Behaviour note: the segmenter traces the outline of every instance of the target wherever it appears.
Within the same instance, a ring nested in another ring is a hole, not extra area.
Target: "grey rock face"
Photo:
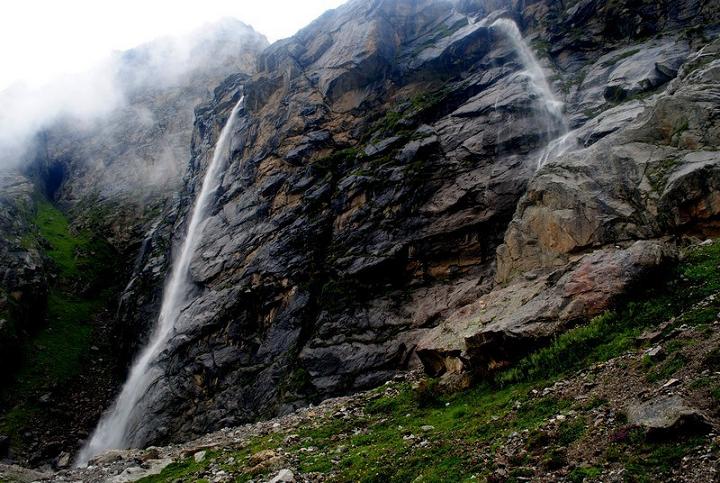
[[[282,412],[325,396],[379,384],[401,368],[418,363],[413,350],[417,339],[451,309],[480,295],[492,282],[493,251],[533,169],[536,153],[548,137],[540,104],[526,89],[516,60],[505,39],[485,27],[471,26],[471,20],[443,2],[355,2],[326,16],[294,38],[272,46],[260,58],[261,71],[245,84],[247,111],[234,143],[236,149],[191,269],[198,292],[177,323],[181,327],[163,361],[167,377],[148,398],[151,418],[162,423],[149,428],[148,440],[197,434],[204,430]],[[210,106],[198,110],[193,166],[200,176],[211,154],[218,127],[239,83],[225,86]],[[410,59],[436,33],[440,21],[452,24],[447,47],[424,58],[453,66],[450,72],[432,67],[434,79],[425,79],[427,66],[394,62],[397,56]],[[498,51],[508,59],[502,66],[492,64]],[[189,186],[193,193],[201,176],[194,177]]]
[[[593,111],[600,109],[607,103],[616,103],[655,89],[673,79],[690,52],[687,42],[669,39],[661,41],[649,42],[634,45],[613,51],[603,56],[587,69],[584,80],[578,89],[578,98],[573,100],[573,104],[577,109]]]
[[[31,221],[36,206],[33,197],[34,187],[31,181],[19,172],[0,170],[0,177],[0,256],[0,362],[6,369],[5,377],[17,363],[19,343],[23,336],[36,329],[41,325],[47,287],[44,267],[45,263],[35,239],[31,235],[35,232]]]
[[[191,268],[196,291],[178,322],[178,331],[161,362],[166,375],[145,399],[148,417],[146,441],[184,438],[213,429],[290,410],[320,398],[375,385],[406,368],[422,364],[432,373],[482,370],[507,363],[522,352],[528,341],[542,342],[572,323],[600,313],[620,294],[675,256],[674,246],[664,237],[696,222],[715,181],[688,173],[676,185],[671,173],[656,171],[670,159],[703,151],[687,144],[693,135],[709,146],[712,135],[693,129],[661,138],[675,96],[684,103],[714,102],[712,81],[669,83],[682,57],[698,46],[669,35],[652,44],[634,40],[635,33],[609,31],[614,15],[603,2],[588,2],[568,13],[542,2],[505,11],[525,24],[527,36],[552,40],[547,70],[560,66],[558,82],[571,82],[582,69],[597,70],[598,83],[614,81],[631,95],[641,92],[649,97],[618,104],[579,82],[568,95],[568,110],[582,147],[534,172],[543,147],[560,132],[552,131],[509,43],[481,19],[490,12],[483,2],[392,1],[352,2],[323,16],[295,37],[273,45],[261,55],[258,72],[247,81],[229,80],[218,89],[212,103],[197,110],[191,178],[170,220],[179,219],[172,231],[182,233],[182,216],[199,184],[219,130],[243,83],[247,110],[234,137],[233,155]],[[628,52],[625,42],[640,46],[637,62],[603,67],[602,56]],[[128,291],[129,320],[149,312],[137,289]],[[662,10],[649,15],[653,25],[681,23],[679,13]],[[569,33],[568,22],[592,36],[578,44]],[[139,286],[151,284],[150,266],[140,263]],[[583,103],[595,106],[600,114],[588,122]],[[687,197],[682,190],[695,193],[689,206],[669,200]],[[710,208],[700,226],[710,226],[717,214]],[[713,160],[695,163],[698,170],[715,170]],[[680,76],[713,77],[680,67]],[[542,16],[552,19],[544,30],[535,26]],[[701,122],[713,126],[710,113]]]
[[[79,122],[74,119],[61,119],[37,137],[34,163],[41,179],[49,180],[48,195],[73,211],[76,225],[86,225],[95,230],[102,229],[109,240],[122,249],[135,242],[170,197],[180,189],[188,168],[196,107],[212,96],[212,92],[230,74],[250,75],[254,72],[257,54],[267,46],[267,40],[251,28],[238,21],[226,19],[209,26],[206,30],[181,39],[159,40],[118,55],[113,64],[117,71],[115,82],[123,100],[119,107],[103,117],[90,123]]]
[[[418,350],[428,369],[436,373],[453,372],[458,368],[480,370],[505,364],[517,357],[518,348],[555,333],[567,322],[578,316],[585,319],[606,309],[614,296],[620,294],[672,257],[672,247],[661,237],[680,234],[701,235],[714,233],[719,213],[715,193],[720,159],[706,150],[717,143],[717,115],[706,106],[718,104],[716,74],[718,44],[716,40],[691,57],[677,79],[636,117],[625,119],[622,128],[592,145],[551,161],[533,177],[505,234],[505,242],[497,250],[497,282],[507,287],[494,289],[490,294],[442,323],[420,342]],[[638,239],[622,257],[617,249]]]

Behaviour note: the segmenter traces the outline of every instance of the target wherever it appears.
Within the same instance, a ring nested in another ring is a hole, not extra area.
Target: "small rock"
[[[65,452],[61,452],[58,458],[57,463],[57,467],[60,468],[66,468],[70,466],[71,460],[71,456],[70,454]]]
[[[195,462],[199,463],[205,460],[205,459],[207,452],[203,450],[204,451],[199,451],[194,454],[193,457],[195,461]]]
[[[269,483],[293,483],[297,481],[294,474],[291,470],[287,469],[283,469],[273,478],[271,479]]]
[[[713,244],[714,243],[712,239],[707,239],[699,244],[699,246],[709,246]]]
[[[295,434],[290,434],[284,438],[284,444],[287,445],[291,445],[299,442],[300,440],[299,435]]]
[[[663,348],[663,347],[659,345],[647,350],[645,353],[645,355],[652,359],[660,359],[664,358],[665,354]]]
[[[681,382],[679,381],[681,380],[673,378],[668,381],[661,387],[666,388],[668,388],[676,385]]]
[[[278,456],[276,452],[272,450],[263,450],[251,456],[249,460],[250,464],[254,466],[262,463]]]
[[[144,461],[155,460],[160,459],[160,452],[158,447],[152,446],[147,448],[141,457],[141,460]]]
[[[425,425],[421,427],[421,429],[422,431],[427,432],[431,431],[435,429],[435,427],[431,425]]]
[[[103,465],[116,462],[124,459],[127,454],[127,452],[123,450],[110,450],[96,456],[90,460],[89,465],[97,466],[98,465]]]

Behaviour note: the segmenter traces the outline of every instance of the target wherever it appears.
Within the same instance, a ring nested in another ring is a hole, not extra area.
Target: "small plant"
[[[600,476],[602,469],[595,467],[580,467],[572,470],[568,476],[568,480],[573,483],[582,483],[588,481],[592,481]]]
[[[443,402],[440,397],[439,381],[436,379],[424,379],[417,384],[417,385],[414,389],[414,399],[421,408],[436,407],[443,405]]]
[[[580,439],[585,433],[587,429],[586,422],[579,418],[571,421],[564,421],[561,425],[558,432],[558,443],[563,446],[567,446]]]

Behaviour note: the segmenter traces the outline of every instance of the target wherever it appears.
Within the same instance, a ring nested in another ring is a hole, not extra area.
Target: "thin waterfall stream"
[[[101,419],[92,436],[79,453],[76,459],[76,465],[83,466],[94,456],[108,449],[123,449],[132,445],[130,430],[142,415],[138,414],[139,404],[146,392],[162,375],[162,371],[155,363],[171,338],[182,307],[186,305],[190,284],[189,270],[194,253],[202,238],[203,230],[211,200],[220,183],[220,177],[230,156],[232,134],[239,112],[243,108],[244,95],[234,107],[219,136],[199,194],[193,207],[186,235],[179,255],[175,260],[164,293],[159,317],[156,326],[147,346],[143,349],[133,365],[128,378],[112,407]]]
[[[555,96],[548,82],[541,65],[523,38],[520,30],[513,20],[506,18],[499,18],[489,26],[501,30],[512,44],[529,79],[531,87],[539,98],[548,115],[545,128],[548,136],[557,136],[559,130],[559,136],[549,141],[538,158],[536,169],[542,168],[548,161],[564,154],[576,146],[577,140],[568,129],[563,110],[565,104]]]

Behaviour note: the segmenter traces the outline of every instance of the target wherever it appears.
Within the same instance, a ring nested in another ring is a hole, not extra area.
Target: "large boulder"
[[[700,411],[691,407],[679,396],[661,396],[641,403],[637,402],[630,404],[627,410],[628,423],[645,429],[648,438],[676,438],[682,435],[689,434],[705,433],[712,430],[712,425],[706,416]]]

